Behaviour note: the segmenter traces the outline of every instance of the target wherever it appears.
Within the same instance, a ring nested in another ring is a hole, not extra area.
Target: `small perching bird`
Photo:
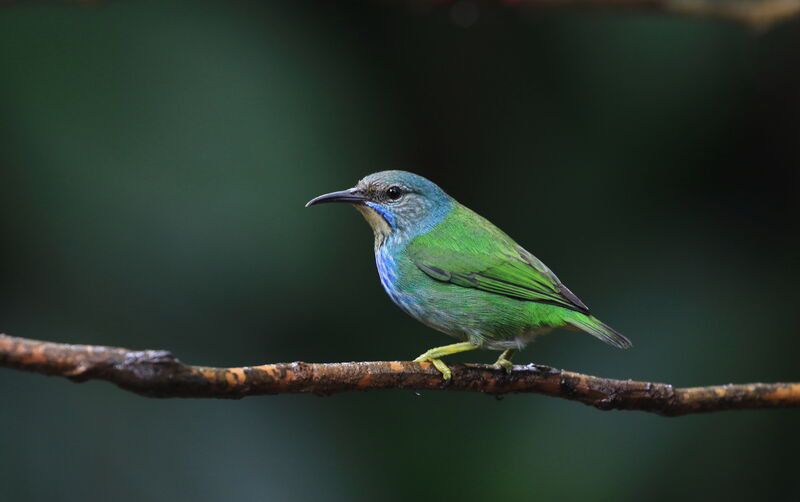
[[[563,284],[549,268],[490,222],[456,201],[435,184],[417,174],[394,170],[374,173],[362,179],[354,188],[322,195],[309,201],[306,206],[330,202],[349,202],[364,216],[374,231],[376,261],[381,283],[392,300],[404,311],[424,324],[463,341],[459,343],[433,348],[420,355],[414,361],[431,361],[447,380],[452,374],[440,357],[479,348],[504,350],[495,364],[511,371],[511,356],[537,335],[556,327],[568,327],[580,329],[613,346],[625,349],[633,346],[629,340],[590,314],[585,304]]]

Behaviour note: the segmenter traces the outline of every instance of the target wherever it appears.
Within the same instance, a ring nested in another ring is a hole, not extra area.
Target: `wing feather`
[[[463,287],[473,288],[521,300],[552,304],[583,313],[588,313],[587,307],[538,259],[489,222],[463,206],[459,206],[428,232],[414,238],[407,247],[408,254],[417,267],[433,279]]]

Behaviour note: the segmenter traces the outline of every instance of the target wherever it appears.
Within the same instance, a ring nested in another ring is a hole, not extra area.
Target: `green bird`
[[[306,207],[321,203],[340,202],[352,204],[365,218],[373,230],[376,262],[381,282],[388,295],[401,309],[424,324],[463,341],[454,344],[433,348],[420,355],[414,361],[429,361],[449,380],[451,371],[440,357],[480,348],[503,351],[495,364],[509,371],[513,368],[510,358],[536,336],[554,328],[564,327],[582,330],[615,347],[626,349],[633,346],[628,339],[593,316],[583,302],[565,286],[547,266],[493,224],[454,199],[432,182],[416,174],[395,170],[373,173],[360,180],[354,188],[322,195],[307,202]]]

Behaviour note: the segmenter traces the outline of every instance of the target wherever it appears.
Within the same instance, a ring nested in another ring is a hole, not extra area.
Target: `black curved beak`
[[[355,203],[365,202],[366,197],[354,188],[349,189],[325,194],[314,198],[306,203],[305,207],[309,207],[313,205],[324,203],[338,202]]]

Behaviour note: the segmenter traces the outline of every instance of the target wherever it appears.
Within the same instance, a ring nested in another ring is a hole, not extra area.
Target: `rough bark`
[[[431,364],[402,361],[373,362],[319,363],[292,362],[229,368],[194,366],[182,363],[168,351],[156,350],[136,351],[114,347],[64,344],[0,335],[0,366],[50,375],[62,376],[78,382],[94,379],[107,380],[122,388],[147,397],[228,398],[285,393],[310,393],[328,395],[341,392],[387,389],[440,390],[478,392],[498,395],[510,393],[535,393],[578,401],[603,410],[637,410],[673,416],[695,413],[739,409],[800,407],[800,383],[754,383],[685,388],[675,388],[668,384],[603,378],[537,365],[515,366],[511,374],[489,365],[450,365],[454,377],[446,382]]]

